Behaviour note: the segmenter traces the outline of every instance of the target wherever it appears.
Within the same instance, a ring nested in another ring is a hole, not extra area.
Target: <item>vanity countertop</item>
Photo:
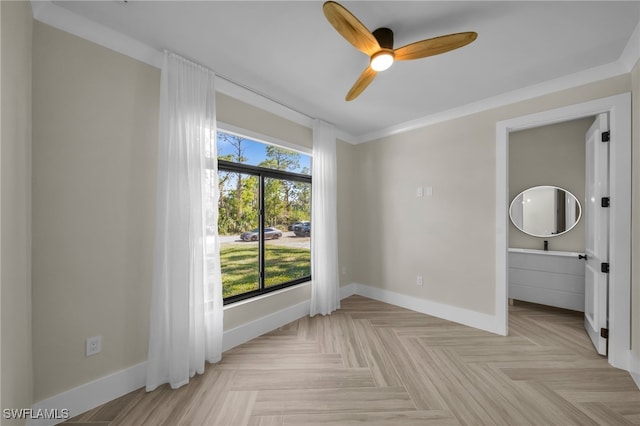
[[[583,255],[584,253],[571,252],[565,251],[547,251],[534,249],[512,248],[508,248],[509,252],[514,253],[523,253],[541,255],[555,256],[578,257],[578,255]]]

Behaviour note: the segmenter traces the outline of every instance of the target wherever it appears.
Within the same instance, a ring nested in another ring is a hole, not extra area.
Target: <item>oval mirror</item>
[[[558,187],[550,186],[537,186],[525,190],[516,196],[511,203],[509,213],[512,223],[520,230],[530,235],[538,237],[550,237],[564,234],[573,228],[581,218],[581,205],[575,196],[570,192]]]

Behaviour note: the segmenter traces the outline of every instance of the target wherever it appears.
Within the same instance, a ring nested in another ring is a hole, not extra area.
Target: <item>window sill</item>
[[[311,285],[311,281],[306,282],[294,285],[288,287],[263,294],[253,297],[229,303],[223,306],[223,310],[237,307],[254,302],[255,302],[295,290],[306,287]]]

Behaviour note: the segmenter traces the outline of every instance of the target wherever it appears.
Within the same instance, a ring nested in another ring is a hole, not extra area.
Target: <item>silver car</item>
[[[264,239],[277,239],[282,237],[282,232],[276,228],[270,227],[266,227],[268,228],[264,228]],[[257,241],[259,236],[259,230],[257,228],[249,232],[242,233],[240,237],[243,241]]]

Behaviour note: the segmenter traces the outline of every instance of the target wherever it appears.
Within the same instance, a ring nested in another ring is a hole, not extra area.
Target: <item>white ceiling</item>
[[[486,2],[482,1],[346,1],[341,3],[371,30],[384,26],[394,30],[396,47],[419,40],[456,32],[476,31],[479,39],[466,47],[434,57],[397,63],[383,73],[353,102],[345,102],[344,97],[368,62],[368,58],[343,39],[327,21],[322,12],[322,1],[170,1],[55,1],[49,6],[86,19],[101,24],[157,50],[168,49],[211,68],[217,74],[306,115],[333,123],[354,142],[361,142],[451,110],[462,109],[524,88],[541,87],[546,83],[578,84],[588,75],[600,78],[629,71],[629,57],[635,62],[636,27],[640,21],[640,2],[588,1],[525,2],[521,1]]]

